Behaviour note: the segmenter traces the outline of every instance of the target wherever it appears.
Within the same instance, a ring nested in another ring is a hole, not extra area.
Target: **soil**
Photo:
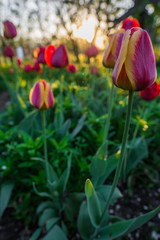
[[[123,195],[123,197],[118,200],[113,206],[112,204],[109,210],[111,214],[128,219],[136,217],[141,215],[157,207],[160,203],[160,184],[156,184],[153,188],[146,188],[146,185],[142,185],[134,189],[134,193],[131,197],[127,190],[122,191],[127,187],[121,184],[120,189]],[[23,222],[18,220],[15,220],[13,216],[14,212],[12,208],[8,208],[5,212],[0,222],[0,240],[28,240],[36,228],[30,227],[25,226]],[[135,239],[144,240],[160,240],[160,213],[140,228],[133,232],[122,238],[122,240],[137,240]]]

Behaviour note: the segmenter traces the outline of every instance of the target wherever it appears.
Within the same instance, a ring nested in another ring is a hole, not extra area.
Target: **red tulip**
[[[140,28],[132,28],[131,30],[127,30],[124,35],[119,55],[114,68],[112,78],[113,82],[116,86],[125,90],[140,91],[145,89],[154,83],[157,75],[156,70],[156,66],[155,57],[151,41],[147,31],[143,30]]]
[[[45,47],[41,46],[39,49],[38,56],[37,55],[37,60],[39,63],[46,64],[45,55]]]
[[[85,52],[85,55],[89,57],[89,58],[94,57],[96,57],[98,53],[98,50],[96,46],[95,45],[91,45]]]
[[[16,29],[13,23],[7,20],[5,21],[4,22],[4,37],[8,39],[12,39],[12,38],[16,37],[17,33]]]
[[[24,71],[25,72],[27,73],[33,71],[33,69],[32,65],[28,64],[26,66],[25,64]]]
[[[56,48],[54,45],[49,45],[49,46],[45,48],[45,60],[47,64],[51,67],[53,67],[51,63],[51,60],[55,52]]]
[[[19,58],[17,58],[17,65],[20,67],[22,64],[22,60]]]
[[[50,84],[45,81],[46,80],[40,79],[34,86],[30,91],[29,98],[30,102],[35,108],[40,109],[46,109],[51,108],[54,104],[54,97],[51,88]]]
[[[73,64],[68,64],[67,68],[68,72],[75,73],[77,71],[77,67]]]
[[[4,56],[8,57],[12,59],[14,55],[14,51],[12,47],[10,46],[6,46],[4,50]]]
[[[160,91],[160,84],[159,84],[156,82],[154,82],[151,86],[142,91],[140,91],[140,97],[145,100],[148,101],[153,100],[159,95]]]
[[[98,66],[92,66],[90,70],[91,74],[93,74],[97,75],[99,71],[97,67]]]
[[[124,20],[123,20],[122,24],[122,28],[126,30],[131,29],[133,27],[140,27],[139,21],[135,18],[130,17],[128,18]]]
[[[121,30],[111,35],[110,36],[109,44],[105,52],[103,59],[103,63],[104,67],[113,68],[119,55],[120,50],[124,34],[124,30],[121,29]]]

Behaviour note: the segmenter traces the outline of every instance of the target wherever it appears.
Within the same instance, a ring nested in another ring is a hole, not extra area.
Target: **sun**
[[[91,16],[92,17],[90,17],[86,20],[84,20],[81,26],[82,27],[77,28],[77,26],[75,24],[72,26],[73,32],[74,37],[80,38],[86,40],[90,43],[91,43],[94,37],[95,31],[95,29],[97,22],[96,18]],[[103,37],[98,34],[96,39],[95,42],[97,46],[101,48],[102,46],[103,48]]]

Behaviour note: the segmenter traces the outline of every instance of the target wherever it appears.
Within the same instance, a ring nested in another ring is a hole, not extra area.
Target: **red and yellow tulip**
[[[136,91],[140,91],[145,89],[154,83],[157,75],[156,71],[156,67],[155,56],[150,38],[147,31],[143,30],[140,28],[132,28],[131,30],[127,30],[124,35],[119,55],[114,68],[112,78],[113,82],[116,86],[125,90]]]
[[[123,19],[122,25],[122,29],[127,30],[132,28],[133,27],[140,27],[139,21],[135,18],[131,17],[126,18],[124,21]]]
[[[39,109],[47,109],[51,108],[54,104],[54,97],[51,88],[50,83],[47,83],[45,80],[41,79],[34,85],[34,86],[30,91],[29,99],[31,104],[36,108]]]
[[[109,44],[105,52],[103,59],[103,63],[104,67],[111,68],[113,68],[118,57],[121,46],[122,41],[124,34],[124,30],[121,30],[117,32],[111,35],[110,34],[109,40]]]

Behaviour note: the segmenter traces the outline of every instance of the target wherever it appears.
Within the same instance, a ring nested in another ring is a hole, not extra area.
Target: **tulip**
[[[51,67],[53,67],[51,63],[51,60],[55,52],[56,48],[54,45],[48,45],[50,46],[46,47],[45,52],[45,60],[47,64]]]
[[[140,28],[132,28],[131,30],[127,30],[124,35],[119,55],[114,68],[112,78],[113,82],[116,86],[125,90],[136,91],[140,91],[145,89],[154,83],[156,76],[156,66],[155,57],[151,41],[147,31],[143,30]]]
[[[132,28],[133,27],[140,27],[139,21],[135,18],[131,17],[128,18],[124,20],[123,19],[122,25],[122,29],[127,30]]]
[[[16,29],[13,23],[7,20],[4,22],[4,37],[8,39],[12,39],[12,38],[16,37],[17,33]]]
[[[10,68],[9,71],[12,75],[14,72],[14,68]]]
[[[151,86],[142,91],[140,91],[140,97],[145,100],[148,101],[154,100],[159,94],[160,92],[160,84],[159,84],[156,82],[154,82]]]
[[[92,66],[90,70],[91,74],[93,74],[97,75],[99,70],[98,70],[97,66]]]
[[[36,60],[33,66],[33,70],[37,72],[41,72],[41,68],[39,62],[37,61]]]
[[[67,68],[68,72],[75,73],[77,71],[77,67],[73,64],[68,64]]]
[[[4,50],[4,56],[8,57],[12,59],[14,55],[14,51],[12,47],[10,46],[6,46]]]
[[[45,47],[41,46],[39,49],[38,56],[37,55],[37,60],[39,63],[46,64],[45,55]]]
[[[115,64],[119,54],[122,42],[122,41],[124,34],[124,30],[121,30],[111,35],[110,36],[109,44],[105,52],[103,59],[103,63],[104,67],[111,68],[113,68]]]
[[[67,51],[65,45],[63,44],[61,44],[56,50],[51,59],[51,65],[56,68],[61,68],[68,65],[69,62],[68,57]]]
[[[17,65],[20,67],[22,65],[22,61],[21,58],[17,58]]]
[[[28,64],[27,63],[24,67],[24,72],[28,73],[29,72],[33,71],[33,69],[32,65]]]
[[[51,108],[54,104],[54,97],[51,88],[50,83],[47,83],[45,80],[41,79],[34,85],[34,86],[30,91],[29,99],[31,104],[36,108],[39,109],[47,109]]]
[[[85,55],[89,57],[89,58],[94,57],[96,57],[98,53],[98,50],[96,46],[95,45],[91,45],[85,52]]]

